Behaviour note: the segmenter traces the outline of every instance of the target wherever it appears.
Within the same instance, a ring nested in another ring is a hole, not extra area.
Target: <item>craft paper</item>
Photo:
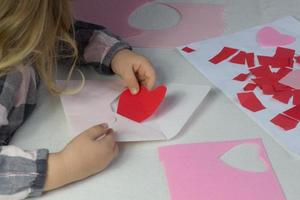
[[[272,66],[273,64],[273,57],[269,56],[258,55],[257,57],[260,65],[263,66]]]
[[[228,47],[224,47],[218,54],[209,60],[211,63],[216,64],[217,64],[225,60],[236,53],[239,50],[237,49],[236,49]]]
[[[243,87],[244,91],[252,91],[258,86],[254,83],[248,83],[244,88]]]
[[[274,75],[276,75],[276,79],[279,80],[286,76],[288,74],[293,70],[289,68],[280,68],[279,71]]]
[[[142,33],[142,30],[133,27],[128,24],[128,19],[131,13],[139,7],[147,3],[152,1],[150,0],[129,0],[125,1],[113,0],[88,0],[88,4],[86,0],[73,0],[72,3],[75,16],[76,19],[104,26],[108,28],[112,32],[122,37],[123,38],[137,35]]]
[[[293,95],[293,104],[295,105],[299,105],[300,103],[300,90],[294,90]]]
[[[244,81],[248,78],[249,74],[242,74],[244,73],[240,74],[237,76],[233,78],[233,80],[240,81]]]
[[[160,4],[176,10],[180,15],[180,20],[177,25],[168,28],[157,30],[143,30],[143,33],[132,37],[126,38],[125,37],[126,41],[135,47],[154,47],[168,48],[186,44],[192,42],[209,38],[217,36],[222,34],[224,29],[223,14],[224,7],[220,5],[209,4],[187,3],[158,3]]]
[[[296,63],[298,63],[299,65],[300,61],[300,56],[296,56],[295,59]]]
[[[275,55],[273,57],[273,67],[292,67],[294,62],[293,59],[295,54],[295,50],[293,49],[285,48],[281,47],[277,47],[276,50]]]
[[[195,50],[188,47],[184,47],[183,49],[182,47],[182,51],[187,52],[185,53],[190,53],[195,51]]]
[[[293,107],[293,98],[286,104],[271,97],[278,96],[280,92],[291,90],[293,89],[289,86],[282,84],[280,80],[292,71],[297,70],[299,64],[294,64],[293,68],[284,66],[291,66],[290,57],[300,55],[299,49],[300,43],[299,39],[300,31],[300,23],[292,17],[287,17],[269,24],[248,29],[238,33],[194,43],[187,45],[196,50],[191,54],[185,54],[180,51],[182,47],[178,47],[179,51],[192,65],[224,92],[224,94],[234,102],[248,115],[288,151],[294,155],[300,155],[300,123],[286,134],[286,131],[280,127],[273,124],[271,120],[279,114]],[[224,59],[216,64],[212,63],[211,59],[215,57],[225,47],[235,49],[249,53],[254,53],[258,61],[256,67],[265,66],[269,66],[272,72],[269,76],[257,77],[250,72],[252,68],[248,68],[247,65],[241,65],[230,63],[229,61],[233,55]],[[259,30],[266,26],[271,27],[283,34],[290,35],[296,38],[294,42],[287,46],[283,47],[273,47],[265,48],[260,46],[256,41],[256,36]],[[243,107],[240,103],[237,97],[237,93],[242,93],[247,83],[254,83],[258,86],[252,91],[266,109],[257,112],[253,112]],[[235,81],[231,79],[242,73],[250,73],[249,79],[243,82]],[[275,66],[274,60],[278,59],[281,66]],[[285,63],[278,58],[283,58],[289,61]]]
[[[231,59],[230,58],[229,62],[237,64],[244,64],[242,65],[246,64],[246,54],[247,56],[246,52],[242,51],[241,51]]]
[[[238,93],[237,95],[239,100],[241,104],[241,105],[250,110],[254,112],[260,111],[265,109],[264,105],[260,102],[260,101],[255,95],[253,92],[248,92],[246,93]]]
[[[249,68],[253,67],[255,66],[254,57],[254,53],[247,53],[243,51],[240,51],[239,53],[229,60],[229,62],[237,64],[241,64],[243,65],[247,64]]]
[[[246,56],[246,62],[249,68],[254,67],[255,66],[255,62],[254,53],[247,53]]]
[[[296,89],[300,89],[300,70],[295,70],[293,71],[289,71],[289,73],[280,80],[280,84],[281,83],[285,85],[289,86]]]
[[[297,105],[292,108],[284,112],[283,113],[288,116],[299,121],[300,121],[300,105]]]
[[[116,137],[117,141],[136,141],[159,140],[164,140],[169,139],[177,135],[194,112],[206,96],[210,88],[207,86],[194,85],[176,84],[168,84],[166,85],[168,89],[165,99],[153,116],[149,118],[141,123],[136,122],[120,115],[116,113],[119,96],[125,88],[121,81],[87,80],[84,87],[80,93],[70,96],[61,96],[62,105],[67,118],[72,136],[77,136],[77,135],[90,127],[100,123],[107,122],[111,128],[113,128],[116,133]],[[69,86],[80,85],[80,81],[70,81]]]
[[[159,156],[164,168],[168,183],[170,194],[172,200],[250,200],[284,200],[285,197],[267,156],[261,139],[253,139],[251,140],[232,141],[222,142],[215,142],[188,144],[182,144],[163,147],[159,148]],[[258,167],[262,166],[261,170],[256,171],[254,167]],[[225,159],[230,157],[231,161],[225,161]],[[236,168],[236,165],[242,167],[243,169]],[[244,149],[248,149],[248,151],[240,151]],[[241,166],[244,163],[248,163],[247,165]],[[255,165],[252,163],[258,163]]]
[[[118,106],[117,113],[129,119],[139,122],[141,122],[148,118],[157,110],[159,106],[163,101],[165,97],[167,89],[164,85],[158,87],[152,91],[149,91],[146,87],[142,86],[141,87],[139,93],[135,95],[132,95],[129,89],[125,90],[120,96]]]
[[[259,77],[264,77],[270,75],[272,73],[269,67],[270,66],[261,66],[259,67],[258,67],[250,69],[250,71],[254,76]]]
[[[298,122],[298,121],[287,116],[282,114],[279,114],[271,120],[271,122],[287,131],[293,129],[297,126]]]
[[[277,100],[283,103],[288,104],[290,99],[291,99],[291,98],[293,94],[294,93],[290,90],[285,91],[279,92],[274,94],[272,98]]]
[[[272,27],[264,27],[258,31],[256,38],[257,42],[260,46],[266,47],[270,47],[283,46],[288,45],[294,42],[295,42],[296,38],[290,35],[280,33],[279,31]]]

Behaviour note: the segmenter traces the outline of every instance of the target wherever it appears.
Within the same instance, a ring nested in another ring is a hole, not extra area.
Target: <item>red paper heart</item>
[[[130,89],[125,90],[120,96],[118,106],[117,113],[123,116],[135,121],[140,122],[146,119],[152,115],[157,109],[164,99],[167,90],[166,86],[163,85],[159,86],[155,89],[150,92],[146,87],[142,86],[141,87],[139,93],[135,95],[132,95],[129,90]]]

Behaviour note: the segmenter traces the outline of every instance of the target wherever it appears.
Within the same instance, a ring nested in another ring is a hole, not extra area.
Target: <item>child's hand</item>
[[[126,83],[132,94],[134,94],[138,93],[139,89],[139,83],[145,86],[150,90],[155,86],[156,76],[154,69],[151,63],[144,57],[133,52],[129,50],[125,49],[118,52],[114,57],[111,63],[112,69],[115,73],[119,75]]]
[[[85,131],[75,138],[65,147],[63,151],[55,154],[50,154],[48,161],[48,168],[46,181],[44,190],[48,191],[60,187],[69,183],[83,179],[87,177],[95,174],[101,171],[108,166],[113,159],[117,156],[118,152],[118,147],[116,143],[114,138],[112,129],[110,129],[104,124],[93,127]]]

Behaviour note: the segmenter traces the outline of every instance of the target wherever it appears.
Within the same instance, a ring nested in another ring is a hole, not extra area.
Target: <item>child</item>
[[[33,151],[26,151],[12,145],[8,145],[14,133],[30,115],[36,104],[38,86],[41,80],[52,94],[57,95],[65,92],[55,85],[54,74],[57,61],[70,68],[72,73],[74,66],[73,60],[77,60],[77,64],[94,66],[96,71],[105,74],[118,74],[125,82],[133,94],[138,92],[140,83],[151,89],[155,83],[155,73],[151,64],[143,57],[132,52],[129,46],[100,26],[81,22],[76,22],[73,28],[72,17],[70,10],[69,0],[1,0],[0,7],[0,131],[0,199],[21,199],[41,195],[43,191],[48,191],[85,178],[101,171],[107,166],[118,153],[118,148],[113,136],[113,131],[104,123],[90,128],[71,141],[62,151],[48,154],[48,150],[40,149]]]

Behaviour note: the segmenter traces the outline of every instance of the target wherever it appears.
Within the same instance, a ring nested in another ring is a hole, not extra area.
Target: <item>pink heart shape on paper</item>
[[[294,42],[295,42],[296,38],[292,36],[280,33],[280,32],[275,29],[271,27],[265,27],[258,31],[256,38],[257,43],[261,46],[269,47],[278,46],[283,46],[288,45]]]

